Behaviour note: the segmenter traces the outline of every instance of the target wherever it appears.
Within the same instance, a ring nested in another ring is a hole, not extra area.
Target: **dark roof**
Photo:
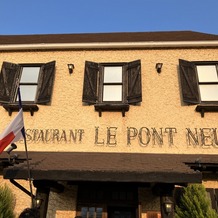
[[[214,164],[218,165],[218,160],[217,155],[190,155],[168,154],[152,154],[130,153],[96,153],[78,152],[74,153],[70,152],[29,152],[31,175],[34,180],[45,180],[68,181],[98,181],[131,182],[152,182],[175,183],[198,183],[202,181],[202,173],[197,170],[193,170],[187,163],[192,165],[203,166],[203,164]],[[5,179],[28,179],[27,163],[25,162],[5,168],[3,174]],[[19,158],[25,158],[25,152],[17,153]]]
[[[208,41],[218,40],[218,35],[189,31],[168,31],[164,32],[134,32],[100,33],[94,33],[72,34],[54,34],[20,35],[0,35],[0,45],[15,44],[31,44],[54,43],[89,43],[112,42],[156,42],[179,41]]]

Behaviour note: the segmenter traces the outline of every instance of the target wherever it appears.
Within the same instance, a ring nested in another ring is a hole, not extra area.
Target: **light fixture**
[[[167,196],[164,201],[164,208],[166,213],[168,214],[172,212],[173,210],[173,203]]]
[[[72,74],[73,73],[74,65],[75,64],[68,64],[68,69],[70,74]]]
[[[156,63],[156,69],[158,73],[161,73],[161,68],[162,70],[163,63]]]
[[[11,151],[17,148],[16,144],[12,143],[8,148],[6,151],[10,156]]]
[[[41,208],[40,207],[42,204],[43,200],[41,199],[35,199],[35,205],[37,208]]]

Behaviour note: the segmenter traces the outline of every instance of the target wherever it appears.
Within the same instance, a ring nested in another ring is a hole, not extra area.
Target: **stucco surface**
[[[0,180],[0,185],[1,187],[5,185],[7,185],[11,190],[14,195],[15,206],[14,211],[16,217],[18,217],[22,211],[26,208],[32,207],[31,206],[31,197],[29,196],[18,188],[11,183],[10,182],[9,180],[3,180],[3,178],[1,175]],[[27,190],[29,191],[30,190],[29,181],[22,180],[16,181]],[[33,186],[33,195],[35,195],[35,189]]]
[[[45,63],[54,60],[56,61],[56,72],[51,105],[44,106],[39,104],[39,111],[35,113],[32,117],[29,112],[24,112],[24,119],[27,136],[28,150],[35,151],[75,151],[116,152],[164,153],[191,153],[218,154],[218,146],[214,141],[213,129],[217,129],[217,123],[218,113],[206,113],[204,118],[200,117],[200,113],[195,112],[195,105],[191,106],[185,105],[182,101],[178,65],[178,59],[184,59],[190,61],[213,61],[218,60],[218,54],[217,49],[196,48],[194,49],[183,49],[117,50],[99,50],[57,51],[1,52],[0,57],[0,65],[4,61],[15,63]],[[137,59],[141,59],[142,87],[142,94],[143,100],[140,106],[130,106],[130,109],[123,118],[121,112],[103,112],[102,117],[94,110],[94,106],[84,106],[82,102],[82,96],[84,72],[84,65],[86,60],[97,62],[129,62]],[[16,112],[9,116],[6,110],[0,106],[0,131],[3,131],[6,126],[15,116]],[[197,132],[199,144],[188,143],[187,136],[187,127],[194,133]],[[111,129],[112,133],[116,135],[116,144],[107,144],[107,130],[111,127],[116,127],[116,131]],[[131,137],[130,145],[127,142],[127,129],[131,127],[137,129],[138,133],[137,137]],[[163,143],[161,145],[152,133],[155,129],[160,135],[162,130]],[[158,61],[163,63],[162,73],[158,74],[155,69],[155,65]],[[204,133],[207,137],[207,141],[206,145],[201,143],[200,132],[204,127]],[[73,74],[69,74],[67,66],[68,63],[74,63],[75,67]],[[24,145],[22,141],[18,144],[18,150],[24,150]],[[74,141],[69,135],[70,129],[75,135]],[[172,132],[173,141],[169,142],[170,129]],[[97,143],[96,142],[96,129],[98,126]],[[79,133],[83,133],[80,141],[79,137]],[[50,135],[45,136],[46,129]],[[141,144],[139,139],[141,129]]]

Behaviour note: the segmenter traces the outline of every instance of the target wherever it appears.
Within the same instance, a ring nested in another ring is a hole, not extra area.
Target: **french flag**
[[[22,107],[20,107],[20,109],[18,113],[14,119],[6,128],[0,135],[0,155],[8,145],[14,142],[16,142],[20,140],[25,137],[24,129],[23,112]],[[19,104],[20,102],[20,91],[18,88]]]
[[[23,116],[23,110],[21,109],[20,108],[19,112],[14,119],[0,135],[0,155],[8,145],[14,142],[16,142],[23,138],[24,138],[23,131],[24,127]]]

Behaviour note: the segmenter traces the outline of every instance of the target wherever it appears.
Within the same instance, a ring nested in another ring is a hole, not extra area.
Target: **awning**
[[[218,155],[190,155],[168,154],[153,154],[131,153],[109,153],[75,152],[28,152],[32,180],[37,180],[73,181],[87,181],[122,182],[158,183],[202,183],[202,173],[199,171],[190,167],[196,164],[198,165],[200,159],[202,164],[207,163],[214,163],[218,164]],[[5,179],[28,179],[27,161],[4,168],[3,175]],[[19,152],[18,158],[25,158],[25,152]]]

